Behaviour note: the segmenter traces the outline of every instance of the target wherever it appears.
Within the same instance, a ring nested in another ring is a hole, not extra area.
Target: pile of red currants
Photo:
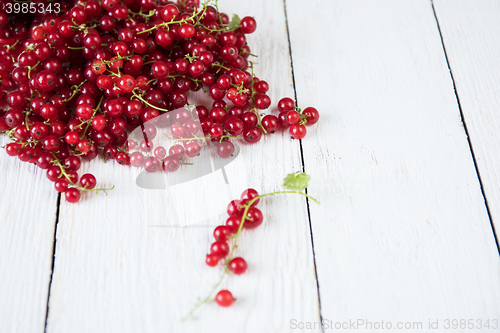
[[[193,111],[203,136],[219,147],[218,156],[227,157],[231,154],[231,140],[241,139],[249,143],[257,143],[264,134],[287,128],[294,139],[302,139],[306,134],[306,126],[318,122],[319,113],[315,108],[298,109],[291,98],[283,98],[278,104],[279,116],[261,113],[271,106],[268,83],[253,75],[253,63],[247,59],[252,55],[245,36],[256,31],[256,22],[251,16],[240,19],[235,15],[232,20],[208,1],[200,5],[199,0],[179,0],[176,4],[166,0],[60,0],[57,13],[47,0],[38,1],[25,12],[12,13],[13,0],[0,0],[0,132],[5,133],[13,141],[5,146],[8,154],[46,170],[57,191],[64,194],[69,203],[79,202],[82,191],[101,191],[106,189],[96,189],[96,178],[90,174],[78,176],[81,160],[91,160],[100,155],[119,164],[146,167],[151,172],[178,170],[181,151],[197,150],[192,142],[197,140],[187,124],[178,122],[173,116],[162,122],[159,117],[188,104],[188,93],[202,90],[214,100],[209,107],[199,105]],[[159,122],[172,128],[186,143],[168,151],[160,149],[152,151],[146,142],[145,149],[131,153],[129,135],[132,130],[154,131],[147,123],[154,127]]]

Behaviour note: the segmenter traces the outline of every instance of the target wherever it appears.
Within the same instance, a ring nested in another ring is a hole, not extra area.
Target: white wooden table
[[[222,271],[205,266],[204,259],[211,242],[211,225],[223,224],[224,214],[210,218],[202,228],[163,228],[175,202],[165,191],[144,190],[135,186],[135,170],[96,160],[83,168],[96,173],[102,185],[116,185],[107,196],[87,196],[75,206],[61,201],[42,171],[0,153],[0,332],[96,333],[127,332],[322,332],[316,321],[345,325],[343,331],[356,331],[349,323],[358,323],[357,331],[375,331],[380,323],[407,326],[422,323],[421,332],[498,332],[500,323],[500,259],[494,228],[500,233],[500,4],[497,0],[334,0],[323,1],[275,0],[234,1],[220,0],[219,6],[224,12],[255,16],[259,29],[249,39],[253,52],[259,55],[256,75],[269,81],[273,102],[284,96],[296,96],[300,107],[316,106],[323,117],[300,144],[284,135],[268,136],[257,145],[241,147],[246,168],[231,180],[230,191],[236,195],[250,185],[263,193],[278,189],[285,174],[304,168],[312,177],[309,192],[323,204],[308,206],[302,196],[279,197],[263,200],[264,226],[244,234],[237,252],[248,260],[250,270],[242,276],[228,278],[224,284],[239,298],[233,307],[225,309],[209,303],[189,322],[180,322],[199,298],[206,295]],[[446,330],[446,320],[488,321],[491,328]],[[428,328],[438,320],[438,329]]]

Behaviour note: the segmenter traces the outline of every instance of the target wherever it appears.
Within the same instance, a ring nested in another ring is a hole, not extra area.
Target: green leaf
[[[230,30],[236,30],[240,25],[241,20],[239,16],[236,14],[234,14],[232,19],[231,22],[229,22],[228,26]]]
[[[303,172],[298,171],[298,172],[290,174],[287,175],[282,185],[283,188],[288,190],[301,191],[308,187],[308,184],[310,180],[310,176]]]

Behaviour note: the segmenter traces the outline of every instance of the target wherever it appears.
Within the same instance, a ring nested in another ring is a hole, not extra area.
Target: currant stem
[[[160,111],[169,112],[169,110],[161,108],[158,107],[153,105],[148,102],[143,98],[139,95],[134,92],[132,92],[133,94],[133,96],[137,97],[139,99],[147,105],[151,107]]]
[[[83,84],[87,82],[87,80],[85,80],[82,82],[77,86],[75,88],[73,91],[72,95],[68,98],[64,100],[65,103],[69,102],[80,90],[80,88]]]
[[[97,193],[100,191],[104,191],[102,192],[106,193],[106,191],[113,190],[114,186],[110,188],[104,189],[88,189],[80,186],[72,182],[70,176],[65,172],[65,168],[61,163],[57,157],[56,158],[55,153],[51,153],[54,158],[53,162],[55,162],[60,169],[61,171],[61,175],[63,175],[68,181],[70,185],[76,188],[81,191],[93,192]]]

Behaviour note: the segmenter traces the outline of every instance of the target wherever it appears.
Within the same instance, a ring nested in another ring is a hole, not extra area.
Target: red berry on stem
[[[236,216],[241,217],[243,214],[244,209],[241,205],[241,200],[233,200],[228,204],[227,211],[228,215],[231,216]]]
[[[213,234],[216,241],[221,241],[225,242],[230,235],[231,233],[230,229],[226,226],[220,226],[216,227]]]
[[[91,174],[85,174],[81,177],[80,182],[81,186],[86,189],[94,189],[96,186],[97,182],[95,176],[94,176]]]
[[[216,301],[220,306],[227,307],[231,306],[235,300],[231,292],[227,290],[221,290],[216,296]]]
[[[296,111],[290,111],[287,113],[287,117],[286,120],[289,125],[292,125],[298,123],[300,120],[300,116],[298,112]]]
[[[306,136],[307,132],[307,130],[305,126],[298,123],[291,125],[289,131],[292,138],[297,139],[299,140],[304,138]]]
[[[176,157],[168,156],[163,162],[163,169],[167,172],[171,173],[176,171],[179,169],[180,165],[179,159],[175,158]]]
[[[79,190],[75,188],[69,188],[65,193],[65,198],[67,202],[72,203],[77,203],[80,199],[81,194]]]
[[[217,155],[222,158],[227,158],[231,157],[235,150],[234,144],[229,141],[225,141],[220,143],[217,146]]]
[[[253,199],[259,196],[259,193],[254,189],[252,188],[248,188],[250,189],[247,189],[242,193],[240,198],[241,200],[241,205],[245,205],[248,203]],[[252,206],[256,206],[260,201],[260,198],[253,202]]]
[[[224,241],[215,241],[211,246],[211,248],[210,253],[218,256],[222,258],[228,255],[229,253],[229,248],[228,244]]]
[[[260,128],[256,127],[251,127],[253,128],[248,128],[244,131],[243,136],[245,141],[249,143],[254,143],[259,142],[262,136],[262,131]]]
[[[281,112],[295,110],[295,102],[290,98],[287,97],[282,99],[278,102],[278,110]]]
[[[258,208],[254,207],[250,207],[247,213],[247,218],[244,223],[244,228],[251,229],[258,227],[263,221],[263,215],[261,211]]]
[[[206,264],[211,267],[215,267],[218,263],[220,259],[220,257],[216,255],[210,254],[206,256]]]
[[[233,259],[232,259],[229,264],[229,269],[234,273],[238,275],[243,274],[247,269],[247,265],[246,261],[242,258],[241,257],[237,257]]]
[[[241,24],[241,32],[243,32],[245,34],[250,34],[254,32],[256,30],[257,24],[254,18],[248,16],[241,19],[240,26]]]
[[[312,125],[316,123],[319,119],[320,116],[318,111],[314,108],[313,107],[309,107],[305,109],[304,109],[302,113],[304,115],[309,116],[305,118],[307,122],[306,125]]]

